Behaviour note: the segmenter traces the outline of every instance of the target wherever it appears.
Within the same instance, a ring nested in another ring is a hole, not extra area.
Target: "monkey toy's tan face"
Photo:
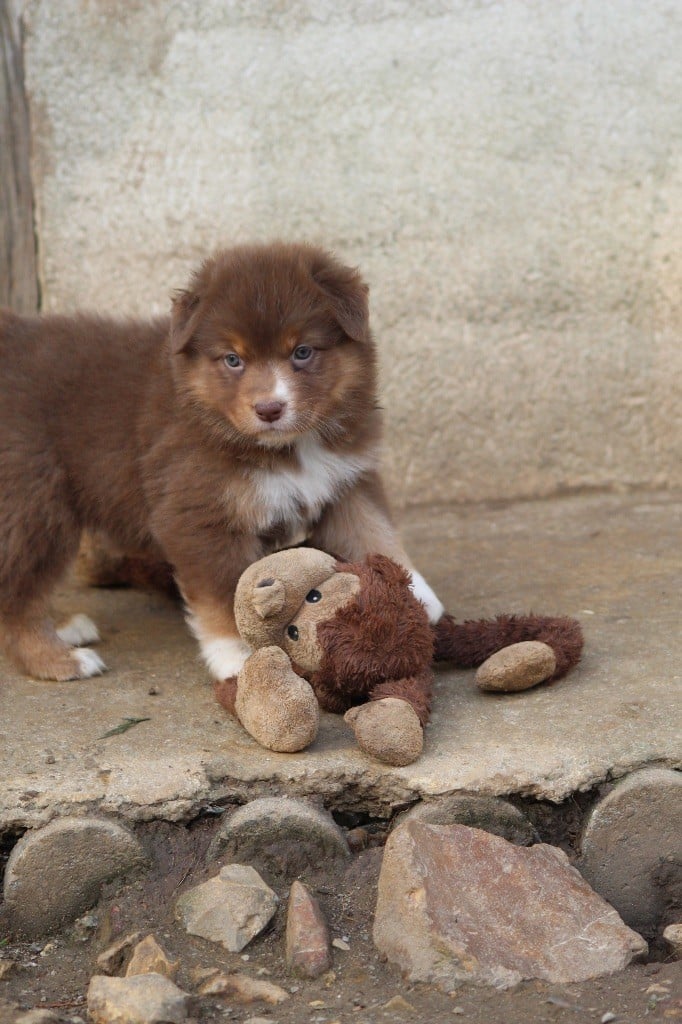
[[[361,586],[360,579],[354,573],[337,571],[335,558],[323,552],[312,549],[301,548],[277,552],[252,565],[242,576],[237,587],[235,606],[236,621],[242,638],[256,649],[271,645],[281,647],[302,671],[313,672],[319,667],[323,652],[318,640],[317,628],[320,623],[328,621],[357,594]]]
[[[287,624],[281,645],[296,665],[306,672],[313,672],[320,668],[324,653],[318,637],[318,625],[333,618],[337,611],[349,604],[360,589],[360,579],[352,573],[335,572],[332,576],[308,591],[303,602],[291,622]]]

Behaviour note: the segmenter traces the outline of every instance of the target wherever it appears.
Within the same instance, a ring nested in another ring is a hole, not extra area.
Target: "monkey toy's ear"
[[[257,583],[252,592],[252,604],[253,608],[260,618],[264,620],[280,614],[285,605],[286,599],[286,588],[280,579],[266,578]]]

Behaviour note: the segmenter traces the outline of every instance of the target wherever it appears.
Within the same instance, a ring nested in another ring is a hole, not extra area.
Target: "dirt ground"
[[[668,961],[658,946],[650,963],[635,964],[618,975],[564,987],[533,981],[506,992],[464,986],[446,995],[429,985],[405,983],[398,969],[382,960],[372,944],[371,933],[378,875],[387,826],[379,822],[344,820],[354,851],[350,862],[317,864],[314,851],[284,843],[266,849],[258,861],[250,861],[280,896],[280,907],[270,927],[240,954],[227,953],[214,943],[188,935],[173,916],[176,896],[216,873],[218,863],[207,864],[206,852],[219,823],[219,815],[209,813],[187,826],[159,822],[140,826],[137,831],[152,860],[146,873],[104,892],[97,906],[63,933],[37,943],[13,945],[0,933],[0,965],[10,959],[16,964],[0,982],[0,1024],[14,1020],[10,1004],[24,1008],[49,1007],[64,1021],[88,1020],[85,999],[90,976],[100,972],[95,959],[108,945],[130,932],[152,933],[171,959],[181,962],[177,982],[186,991],[193,991],[192,970],[215,967],[269,980],[288,990],[291,998],[277,1007],[258,1002],[247,1006],[215,997],[201,997],[192,1013],[203,1024],[263,1017],[280,1024],[351,1022],[358,1024],[410,1019],[437,1023],[462,1019],[480,1024],[527,1024],[531,1022],[615,1021],[619,1024],[682,1020],[682,963]],[[316,981],[303,981],[289,974],[284,957],[284,927],[289,884],[297,876],[317,895],[333,936],[347,942],[348,950],[334,948],[334,969]]]

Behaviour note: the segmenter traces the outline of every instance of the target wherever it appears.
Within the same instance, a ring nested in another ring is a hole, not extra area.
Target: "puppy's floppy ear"
[[[190,291],[178,289],[172,295],[170,338],[172,355],[178,354],[185,350],[191,342],[197,318],[196,314],[200,299],[198,295]]]
[[[327,256],[320,255],[311,268],[313,280],[326,297],[332,314],[345,333],[354,341],[366,341],[369,336],[369,306],[368,299],[369,289],[356,269],[346,267]]]

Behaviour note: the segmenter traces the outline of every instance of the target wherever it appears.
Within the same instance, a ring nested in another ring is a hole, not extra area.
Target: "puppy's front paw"
[[[350,724],[353,729],[359,747],[366,753],[385,763],[395,766],[402,766],[412,763],[421,755],[423,747],[423,730],[417,714],[409,703],[399,698],[387,697],[349,709],[344,716],[344,720]]]
[[[250,656],[238,676],[235,710],[242,725],[262,746],[277,752],[294,752],[302,750],[316,738],[319,722],[319,705],[310,684],[293,671],[288,655],[278,647],[271,646],[260,649]]]

